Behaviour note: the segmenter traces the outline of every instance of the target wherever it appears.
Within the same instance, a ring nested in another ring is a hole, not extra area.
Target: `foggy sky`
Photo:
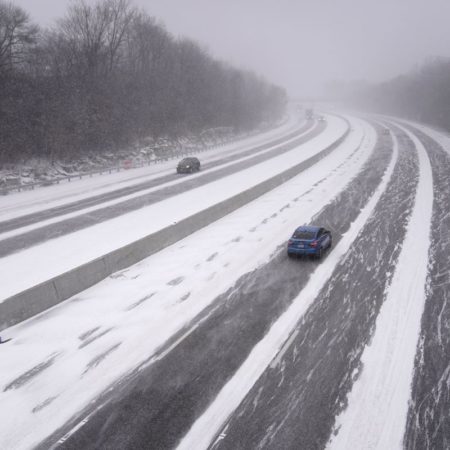
[[[217,0],[134,0],[133,4],[143,8],[151,15],[163,22],[171,33],[192,38],[208,49],[213,56],[230,62],[239,67],[253,70],[288,90],[291,95],[319,95],[323,85],[330,80],[359,80],[380,81],[408,71],[427,60],[439,56],[450,56],[450,0]],[[63,15],[70,0],[12,0],[13,3],[21,6],[30,13],[30,17],[42,25],[51,25],[54,20]]]

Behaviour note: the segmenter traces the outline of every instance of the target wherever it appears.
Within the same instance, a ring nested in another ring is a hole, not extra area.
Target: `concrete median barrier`
[[[232,197],[195,214],[161,230],[60,275],[54,278],[17,294],[0,303],[0,331],[21,322],[42,312],[54,306],[96,284],[115,272],[130,266],[157,252],[234,211],[296,176],[329,154],[345,140],[350,131],[350,126],[347,120],[347,130],[343,135],[330,145],[312,157],[267,180]]]

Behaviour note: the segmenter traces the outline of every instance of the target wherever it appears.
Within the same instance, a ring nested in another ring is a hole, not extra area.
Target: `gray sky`
[[[438,56],[450,56],[450,0],[170,0],[133,0],[134,4],[143,8],[151,15],[161,20],[172,34],[191,37],[207,48],[213,56],[230,62],[237,66],[253,70],[285,88],[293,95],[316,95],[325,82],[335,79],[366,79],[372,81],[382,80],[405,72],[431,58]],[[49,25],[64,13],[70,0],[13,0],[13,3],[21,6],[28,11],[33,19],[43,25]]]

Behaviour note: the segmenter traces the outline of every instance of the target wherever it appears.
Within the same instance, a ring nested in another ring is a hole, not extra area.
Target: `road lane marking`
[[[328,445],[328,449],[366,448],[383,450],[390,449],[401,449],[407,416],[417,343],[419,338],[420,324],[426,296],[426,280],[428,269],[428,255],[430,239],[433,197],[433,186],[431,166],[424,147],[417,137],[404,128],[400,127],[412,140],[417,150],[419,159],[419,181],[417,186],[415,203],[411,214],[402,248],[391,284],[387,289],[387,295],[378,315],[375,332],[371,342],[365,349],[361,357],[363,368],[348,397],[348,407],[337,417],[335,428],[339,432],[332,437]]]
[[[394,139],[394,147],[391,160],[376,190],[364,208],[334,249],[312,274],[307,284],[285,312],[281,315],[261,341],[254,347],[250,354],[233,376],[221,390],[203,414],[197,419],[178,445],[178,450],[207,449],[216,437],[223,426],[261,376],[290,335],[290,331],[296,327],[300,319],[314,301],[321,288],[327,280],[331,278],[334,268],[345,255],[373,212],[378,202],[385,190],[392,176],[398,156],[398,143]]]

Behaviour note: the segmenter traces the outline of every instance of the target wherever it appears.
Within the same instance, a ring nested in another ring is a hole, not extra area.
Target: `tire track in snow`
[[[436,141],[414,127],[407,127],[416,134],[426,148],[430,159],[434,183],[434,197],[431,233],[431,246],[429,256],[430,263],[427,284],[426,302],[422,319],[419,343],[416,352],[413,384],[406,429],[404,437],[404,448],[409,449],[425,449],[430,450],[450,448],[450,278],[450,156]]]
[[[3,392],[13,389],[18,389],[24,385],[24,384],[28,383],[34,379],[40,374],[54,364],[57,359],[61,356],[61,353],[55,352],[47,357],[45,360],[28,370],[24,373],[20,375],[3,387]]]
[[[402,446],[411,391],[415,352],[420,329],[420,323],[425,302],[425,296],[432,213],[433,191],[431,166],[425,149],[415,135],[407,131],[417,150],[419,157],[420,176],[415,196],[415,202],[397,265],[390,285],[387,290],[386,299],[377,318],[375,333],[369,346],[365,348],[361,358],[362,370],[348,398],[348,406],[336,420],[336,433],[329,445],[329,449],[345,449],[349,447],[385,450],[390,449],[400,449]]]
[[[200,414],[230,377],[239,367],[254,346],[265,334],[271,325],[288,306],[305,284],[318,264],[311,263],[300,274],[298,267],[286,258],[284,245],[269,263],[257,270],[244,276],[226,293],[216,299],[211,308],[217,308],[210,317],[161,360],[142,371],[120,396],[104,407],[100,413],[83,426],[83,433],[78,433],[66,441],[68,448],[78,447],[92,448],[92,436],[102,429],[96,445],[113,447],[119,444],[124,447],[133,448],[150,442],[154,448],[171,448],[188,429],[196,415]],[[335,224],[335,238],[337,242],[375,190],[391,156],[390,139],[381,137],[362,170],[323,212],[318,219],[326,219]]]
[[[382,175],[366,200],[363,207],[347,226],[348,230],[339,240],[333,251],[318,265],[305,285],[289,307],[276,321],[261,341],[256,344],[248,357],[219,393],[203,414],[192,426],[177,448],[181,450],[193,448],[199,449],[214,448],[224,446],[234,449],[241,448],[311,448],[296,439],[292,442],[285,440],[267,443],[257,439],[267,431],[264,424],[256,424],[257,414],[251,417],[245,416],[245,422],[242,433],[237,433],[240,439],[226,441],[230,432],[230,424],[226,422],[245,397],[250,400],[248,409],[244,414],[250,414],[257,409],[262,413],[266,412],[265,405],[258,407],[264,397],[273,399],[278,396],[279,391],[270,389],[268,393],[262,393],[258,382],[280,349],[288,342],[294,343],[298,338],[291,339],[292,333],[296,334],[296,327],[298,322],[314,302],[321,288],[330,278],[334,268],[344,259],[346,254],[372,214],[387,186],[393,174],[398,153],[396,149],[387,167],[383,166]],[[293,426],[289,429],[291,433],[296,434],[299,423],[295,420]],[[291,389],[288,393],[289,399],[296,395]],[[287,382],[282,379],[278,384],[278,387]],[[252,390],[256,395],[246,396]],[[353,216],[347,208],[346,215]],[[218,440],[213,441],[218,435]],[[224,425],[226,430],[221,429]]]
[[[381,305],[385,288],[392,276],[400,248],[391,243],[403,241],[407,222],[413,203],[418,171],[416,154],[410,152],[411,142],[404,134],[396,131],[399,147],[399,157],[391,180],[367,222],[344,259],[335,269],[330,279],[317,294],[317,298],[264,374],[226,425],[227,431],[214,448],[323,448],[330,434],[336,414],[345,400],[359,366],[359,358],[364,347],[369,340],[375,319]]]

